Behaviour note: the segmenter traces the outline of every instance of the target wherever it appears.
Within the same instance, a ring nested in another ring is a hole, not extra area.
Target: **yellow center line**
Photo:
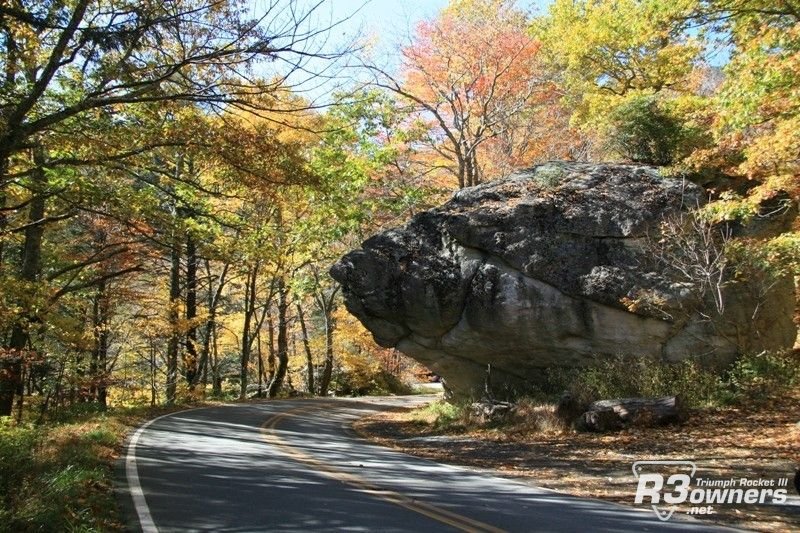
[[[313,406],[297,408],[271,417],[261,426],[262,434],[265,441],[279,449],[284,454],[300,462],[313,467],[316,471],[353,487],[362,492],[451,526],[461,531],[472,533],[504,533],[504,530],[493,526],[427,503],[417,501],[410,497],[394,491],[381,488],[355,475],[340,471],[312,456],[293,447],[277,434],[277,425],[286,418],[333,405],[332,404],[318,404]]]

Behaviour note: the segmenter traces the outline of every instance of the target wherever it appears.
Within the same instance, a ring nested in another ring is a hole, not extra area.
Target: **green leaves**
[[[654,96],[638,96],[624,101],[610,113],[610,123],[609,144],[612,149],[626,158],[634,162],[665,166],[679,160],[681,155],[686,155],[686,146],[691,138],[692,133],[679,118],[671,114]]]

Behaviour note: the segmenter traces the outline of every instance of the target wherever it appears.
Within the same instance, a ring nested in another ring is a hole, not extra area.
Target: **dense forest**
[[[40,417],[74,404],[114,405],[175,403],[208,397],[346,394],[399,391],[408,372],[422,372],[398,353],[377,347],[359,323],[342,309],[340,289],[326,272],[333,261],[377,230],[401,224],[417,211],[439,203],[453,192],[546,160],[625,161],[652,164],[705,186],[713,200],[697,213],[704,221],[750,223],[768,211],[789,210],[800,192],[800,4],[793,0],[555,0],[544,13],[528,13],[508,0],[453,0],[433,18],[417,23],[388,66],[375,58],[373,37],[356,35],[338,44],[328,37],[349,14],[325,18],[327,6],[285,0],[255,9],[244,0],[7,0],[0,3],[0,413]],[[795,226],[773,237],[730,239],[726,250],[740,260],[736,275],[796,276],[800,265],[800,234]]]

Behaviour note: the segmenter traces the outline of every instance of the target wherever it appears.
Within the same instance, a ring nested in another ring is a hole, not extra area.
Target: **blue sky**
[[[336,15],[354,14],[345,26],[350,30],[356,30],[362,25],[367,32],[374,33],[383,39],[389,39],[395,36],[402,36],[420,20],[433,17],[437,12],[447,5],[449,0],[328,0],[327,9],[334,9]],[[517,4],[520,8],[534,12],[541,12],[549,4],[551,0],[518,0]]]
[[[389,70],[397,65],[401,45],[406,44],[416,24],[421,20],[434,18],[438,12],[448,4],[448,0],[321,0],[295,0],[299,11],[304,12],[315,7],[312,17],[306,23],[306,30],[328,27],[337,24],[330,34],[320,38],[320,42],[326,41],[323,47],[330,52],[340,45],[354,41],[361,43],[367,42],[371,62]],[[306,72],[297,72],[290,79],[298,92],[319,103],[326,100],[338,84],[347,83],[346,78],[350,76],[363,80],[364,72],[352,69],[342,71],[324,61],[312,60],[305,65]],[[272,7],[277,22],[291,20],[291,13],[286,9],[293,4],[279,0],[250,0],[251,13],[256,18]],[[517,0],[518,7],[532,13],[542,13],[553,0]],[[270,70],[279,72],[284,68],[289,68],[290,64],[279,61],[274,64],[266,64],[258,68],[259,75],[270,76]],[[323,77],[315,77],[313,72],[323,72]],[[326,75],[337,79],[324,79]]]

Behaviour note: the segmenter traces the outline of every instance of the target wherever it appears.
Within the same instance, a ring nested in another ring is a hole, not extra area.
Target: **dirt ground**
[[[800,390],[791,395],[774,404],[751,410],[730,408],[696,411],[683,425],[645,429],[629,429],[613,434],[577,433],[571,430],[528,432],[511,429],[438,430],[431,421],[422,420],[410,410],[383,413],[357,422],[354,429],[367,439],[416,455],[444,462],[494,469],[505,475],[526,478],[537,485],[580,496],[593,497],[633,506],[636,486],[631,463],[642,460],[693,460],[699,469],[694,477],[713,478],[788,479],[789,505],[767,505],[725,504],[714,506],[714,514],[696,518],[761,531],[800,531],[800,500],[793,485],[794,469],[800,465]],[[687,512],[690,506],[678,507],[678,512]]]

